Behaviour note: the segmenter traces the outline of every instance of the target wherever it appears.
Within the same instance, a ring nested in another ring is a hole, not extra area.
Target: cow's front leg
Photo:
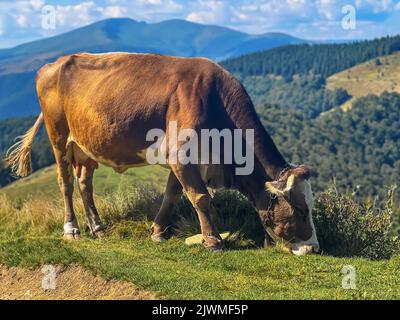
[[[93,161],[89,160],[82,166],[76,163],[76,171],[78,183],[78,189],[79,189],[84,206],[86,214],[86,222],[89,229],[90,233],[94,236],[100,232],[103,228],[101,221],[94,202],[93,193],[93,176],[95,169],[98,164]]]
[[[181,163],[176,165],[170,165],[175,175],[180,182],[189,200],[195,209],[199,219],[203,238],[203,245],[207,248],[214,250],[218,250],[222,249],[222,240],[218,232],[211,219],[212,212],[216,211],[212,203],[212,199],[201,177],[198,166],[193,164],[182,165]]]
[[[153,241],[158,242],[162,242],[166,240],[170,237],[169,229],[171,221],[171,216],[173,212],[174,205],[178,202],[181,197],[182,193],[182,187],[180,183],[173,172],[171,171],[169,175],[166,188],[161,206],[159,211],[156,217],[154,222],[151,227],[151,237]]]

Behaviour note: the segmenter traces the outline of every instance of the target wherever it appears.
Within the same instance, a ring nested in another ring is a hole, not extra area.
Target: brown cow
[[[308,169],[304,166],[293,167],[286,162],[263,127],[248,95],[240,82],[217,64],[202,58],[181,58],[152,54],[136,54],[122,53],[94,54],[82,53],[62,57],[55,62],[44,66],[37,74],[37,91],[42,111],[35,124],[9,152],[7,159],[14,172],[21,177],[31,173],[30,152],[34,137],[43,121],[52,145],[58,169],[58,180],[65,203],[64,237],[76,240],[80,235],[73,207],[73,166],[76,173],[79,188],[86,211],[88,225],[93,235],[101,229],[101,222],[94,203],[92,182],[93,174],[99,163],[112,167],[120,173],[128,168],[147,164],[144,154],[152,142],[146,141],[146,132],[153,128],[161,128],[169,139],[168,122],[177,121],[179,130],[192,129],[197,132],[202,129],[254,129],[254,169],[250,175],[235,175],[233,169],[236,165],[210,165],[205,175],[201,173],[201,165],[193,164],[167,163],[171,170],[162,204],[151,230],[154,242],[167,240],[172,208],[181,195],[183,189],[198,214],[202,232],[204,246],[213,249],[221,249],[222,241],[210,218],[213,205],[207,186],[236,188],[250,199],[258,210],[261,221],[268,235],[274,239],[283,239],[296,255],[319,251],[319,247],[311,214],[313,204]]]

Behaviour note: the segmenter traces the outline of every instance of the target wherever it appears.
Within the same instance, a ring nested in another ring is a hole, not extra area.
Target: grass
[[[211,253],[199,246],[187,247],[184,243],[184,237],[176,236],[166,243],[154,244],[149,238],[150,219],[160,203],[160,191],[165,183],[166,172],[156,167],[136,168],[121,177],[102,167],[96,175],[97,201],[100,214],[109,226],[109,233],[104,239],[92,239],[86,235],[78,242],[66,242],[61,239],[63,209],[61,201],[50,181],[55,178],[53,168],[43,170],[0,191],[0,263],[9,266],[38,267],[44,264],[81,265],[89,270],[106,278],[131,281],[140,288],[157,292],[160,298],[183,299],[400,299],[400,255],[389,260],[373,261],[361,258],[342,258],[320,255],[298,257],[282,252],[275,248],[258,249],[238,246],[220,253]],[[342,267],[352,265],[356,271],[356,290],[346,290],[342,288]],[[83,222],[83,210],[81,201],[75,201],[79,221]]]
[[[396,92],[400,93],[400,53],[396,53],[388,56],[379,58],[380,65],[376,63],[376,59],[371,60],[331,76],[327,80],[327,89],[332,90],[342,88],[348,91],[352,98],[341,107],[345,110],[350,107],[354,101],[358,98],[366,96],[369,94],[381,95],[384,91],[392,92]]]
[[[9,266],[37,267],[43,264],[79,264],[91,271],[108,279],[117,279],[131,281],[141,288],[158,292],[161,298],[184,299],[360,299],[399,299],[400,276],[398,266],[400,262],[398,257],[388,261],[373,262],[363,259],[342,259],[316,256],[296,257],[282,253],[275,249],[261,250],[232,250],[219,253],[210,253],[199,247],[186,247],[181,239],[174,238],[167,243],[155,245],[148,238],[147,230],[149,223],[137,222],[124,227],[135,231],[130,238],[120,238],[114,235],[106,240],[93,240],[87,239],[74,243],[68,243],[55,236],[45,237],[20,237],[0,239],[0,261]],[[343,275],[340,270],[346,265],[353,265],[357,272],[357,290],[344,290],[341,286]]]
[[[122,174],[116,174],[111,167],[100,166],[99,170],[96,170],[94,180],[94,190],[99,195],[105,195],[118,189],[122,189],[139,184],[143,184],[150,185],[162,191],[166,183],[169,171],[161,166],[146,166],[127,171]],[[53,165],[39,170],[34,174],[10,184],[0,190],[0,194],[5,194],[11,199],[23,199],[28,197],[40,195],[46,197],[55,196],[59,196],[59,189],[56,178],[56,167]]]

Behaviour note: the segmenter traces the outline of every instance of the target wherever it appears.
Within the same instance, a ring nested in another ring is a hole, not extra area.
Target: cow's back
[[[150,128],[159,128],[165,130],[167,121],[173,119],[175,114],[185,108],[185,119],[191,118],[200,121],[207,118],[207,110],[199,107],[198,102],[207,100],[215,88],[216,78],[220,77],[223,71],[220,67],[207,59],[197,58],[179,58],[153,54],[134,54],[124,53],[92,54],[82,53],[62,57],[54,63],[46,65],[37,74],[37,90],[46,122],[60,123],[65,116],[72,139],[95,154],[108,153],[115,153],[122,162],[128,162],[132,160],[126,151],[127,146],[132,150],[145,150],[151,143],[146,141],[146,134]],[[210,103],[215,108],[217,104]]]

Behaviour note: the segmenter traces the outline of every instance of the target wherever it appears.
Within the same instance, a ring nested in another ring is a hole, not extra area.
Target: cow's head
[[[312,217],[313,199],[310,181],[309,182],[310,174],[308,167],[303,165],[288,169],[275,181],[266,182],[266,188],[271,198],[268,216],[265,222],[267,233],[275,240],[282,239],[286,246],[296,255],[302,255],[319,251],[319,244],[317,239]]]

